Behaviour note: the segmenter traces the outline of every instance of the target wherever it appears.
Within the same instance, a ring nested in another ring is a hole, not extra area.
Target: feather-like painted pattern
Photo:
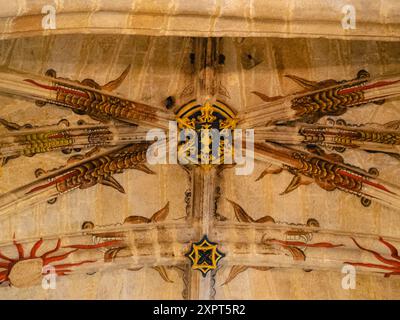
[[[295,175],[287,187],[281,194],[282,195],[287,194],[293,191],[302,185],[307,185],[313,183],[313,179],[309,179],[301,175]]]
[[[101,179],[100,184],[107,186],[109,186],[113,188],[122,193],[125,193],[125,191],[123,187],[115,178],[111,176],[104,177],[106,178]]]
[[[225,281],[221,286],[227,285],[229,283],[233,280],[241,273],[247,270],[248,268],[248,266],[238,265],[236,265],[232,267],[226,280]]]
[[[170,283],[172,283],[174,282],[170,279],[165,267],[163,266],[154,266],[153,269],[157,271],[163,280]]]
[[[129,216],[124,220],[124,224],[132,224],[149,223],[150,221],[151,220],[147,218],[142,216]]]
[[[263,170],[259,176],[255,181],[258,181],[262,179],[262,178],[268,174],[278,174],[282,172],[283,170],[284,169],[280,167],[270,168],[274,166],[273,165],[269,165],[265,170]]]
[[[249,216],[241,206],[234,202],[228,199],[228,200],[232,205],[234,209],[235,215],[236,217],[239,222],[254,222],[254,219]]]
[[[296,247],[295,247],[288,246],[284,248],[289,251],[293,258],[293,260],[298,261],[305,261],[306,257],[303,251],[300,249]]]
[[[154,213],[150,219],[150,222],[159,222],[165,220],[169,213],[169,202],[167,202],[167,204],[161,209],[155,213]]]
[[[279,99],[283,98],[283,96],[278,96],[270,97],[262,93],[255,91],[250,92],[256,95],[262,99],[264,101],[268,102],[272,102]]]
[[[116,79],[109,82],[101,87],[101,89],[108,91],[112,91],[118,88],[122,83],[125,79],[129,72],[131,67],[131,65],[128,65],[127,67],[120,76]]]

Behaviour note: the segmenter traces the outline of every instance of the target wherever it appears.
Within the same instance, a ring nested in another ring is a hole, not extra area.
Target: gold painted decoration
[[[190,252],[185,255],[190,259],[192,266],[192,270],[199,270],[202,274],[204,278],[210,270],[216,270],[218,265],[219,260],[223,258],[226,255],[218,250],[218,244],[213,242],[209,241],[205,234],[202,239],[198,242],[192,244]]]
[[[219,100],[212,102],[208,100],[204,103],[200,103],[196,100],[192,100],[182,106],[176,114],[176,118],[180,129],[184,129],[188,128],[196,130],[205,129],[210,129],[212,128],[220,130],[225,129],[233,129],[236,127],[237,121],[235,112],[226,104]]]
[[[203,103],[200,103],[196,100],[192,100],[180,108],[176,115],[176,120],[178,124],[178,128],[182,131],[188,129],[195,130],[198,138],[197,146],[190,142],[180,145],[180,152],[190,153],[190,149],[196,147],[198,148],[197,159],[193,159],[194,163],[198,161],[203,164],[208,164],[212,162],[222,163],[224,156],[224,137],[222,134],[218,148],[216,152],[212,150],[212,140],[210,136],[213,134],[211,130],[218,130],[219,134],[223,130],[228,130],[229,133],[236,128],[237,120],[235,112],[226,104],[219,100],[212,102],[208,100]]]
[[[314,124],[300,123],[292,125],[281,125],[271,126],[267,128],[260,128],[255,130],[255,141],[260,142],[269,141],[283,144],[296,145],[303,144],[304,146],[311,145],[317,145],[326,149],[342,153],[347,149],[357,149],[372,153],[384,153],[397,159],[400,159],[400,139],[399,120],[393,120],[384,124],[373,123],[361,124],[351,124],[342,119],[327,118],[326,124]]]

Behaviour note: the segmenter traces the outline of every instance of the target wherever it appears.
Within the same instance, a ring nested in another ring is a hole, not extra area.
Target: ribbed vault
[[[260,2],[242,11],[217,2],[205,8],[186,8],[183,3],[167,2],[164,6],[127,1],[114,8],[109,2],[87,2],[74,7],[67,0],[59,4],[58,30],[41,31],[37,26],[39,2],[32,8],[16,4],[0,11],[3,38],[0,42],[0,149],[3,165],[0,172],[0,268],[0,298],[116,298],[127,299],[346,298],[397,298],[399,294],[399,235],[400,183],[398,178],[400,137],[399,128],[399,46],[396,40],[396,18],[389,2],[376,3],[365,12],[378,12],[386,21],[359,11],[359,29],[350,35],[333,25],[336,18],[332,12],[322,12],[318,22],[295,10],[307,4],[294,0],[291,11],[276,4],[268,12]],[[233,165],[206,166],[170,164],[148,165],[144,159],[150,143],[144,139],[148,128],[168,129],[169,120],[186,120],[178,111],[191,100],[205,105],[209,101],[232,113],[230,127],[255,129],[255,168],[251,175],[236,175]],[[206,276],[193,269],[186,254],[205,234],[225,255]],[[50,261],[57,271],[57,290],[44,290],[34,270]],[[343,290],[341,286],[345,263],[357,267],[357,290]],[[220,36],[216,38],[196,38],[192,36]],[[156,28],[157,18],[163,22]]]

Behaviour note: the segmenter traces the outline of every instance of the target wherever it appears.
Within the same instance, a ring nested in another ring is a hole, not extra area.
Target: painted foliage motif
[[[190,54],[191,76],[192,83],[185,87],[179,98],[187,99],[174,107],[176,97],[166,98],[166,109],[153,106],[112,93],[131,74],[129,66],[114,80],[102,86],[92,79],[79,81],[58,77],[52,68],[43,76],[14,71],[0,71],[0,92],[32,101],[41,106],[69,108],[79,116],[89,115],[97,123],[71,128],[63,119],[53,128],[19,125],[9,119],[0,119],[0,123],[9,131],[6,138],[0,140],[0,151],[3,165],[18,157],[61,151],[65,153],[76,152],[63,167],[48,171],[40,169],[35,170],[37,179],[0,196],[0,214],[35,198],[53,203],[56,198],[70,192],[94,187],[99,184],[111,187],[121,193],[126,193],[124,188],[114,177],[132,168],[150,174],[156,174],[146,164],[146,153],[152,142],[139,139],[116,146],[112,144],[118,132],[109,128],[123,124],[125,137],[137,135],[137,127],[168,129],[168,120],[176,120],[180,130],[192,129],[198,132],[202,129],[232,130],[238,128],[260,130],[254,152],[267,166],[256,181],[269,174],[277,174],[285,170],[294,176],[282,194],[288,194],[303,185],[314,183],[327,192],[337,190],[357,196],[366,207],[374,201],[396,209],[400,209],[400,186],[378,177],[378,168],[363,169],[345,161],[345,154],[337,154],[349,148],[389,154],[398,158],[399,128],[397,120],[382,127],[365,127],[361,123],[351,128],[342,122],[336,122],[332,129],[317,123],[324,116],[337,117],[354,108],[371,103],[382,105],[386,100],[400,96],[400,79],[396,75],[373,79],[366,70],[359,71],[355,79],[339,81],[335,80],[311,81],[293,75],[288,76],[305,90],[286,96],[269,97],[259,91],[253,91],[264,102],[260,105],[238,107],[239,113],[230,107],[228,90],[223,86],[219,77],[225,60],[220,39],[197,39]],[[232,227],[263,228],[263,235],[256,239],[264,259],[263,265],[233,264],[229,252],[219,251],[227,243],[213,242],[207,233],[199,241],[200,225],[209,218],[213,201],[217,196],[207,198],[206,192],[215,193],[216,188],[206,188],[214,172],[212,166],[203,167],[198,180],[194,171],[199,167],[189,164],[183,168],[189,173],[192,185],[186,192],[185,228],[190,231],[191,239],[175,240],[181,249],[176,256],[187,261],[176,265],[157,263],[137,265],[127,270],[136,271],[148,266],[157,271],[165,282],[172,282],[168,268],[175,268],[183,272],[186,289],[189,288],[188,271],[195,270],[213,279],[220,266],[228,265],[230,270],[224,284],[228,284],[241,273],[249,268],[266,271],[276,267],[264,263],[271,256],[294,266],[304,264],[316,252],[331,253],[350,248],[355,252],[369,252],[383,265],[354,260],[342,262],[367,269],[385,270],[385,277],[399,274],[398,253],[394,244],[380,237],[379,241],[389,249],[392,259],[387,258],[379,252],[360,245],[360,241],[347,236],[332,238],[324,235],[318,221],[312,217],[304,223],[281,222],[269,215],[255,219],[238,204],[230,200],[238,222],[212,219],[208,230],[216,235],[223,235],[225,224]],[[110,231],[89,221],[83,224],[81,232],[91,238],[93,243],[62,246],[58,239],[53,249],[43,250],[42,245],[45,241],[41,239],[34,243],[27,254],[27,246],[14,240],[15,255],[0,254],[0,281],[16,287],[25,287],[37,284],[43,276],[43,268],[52,265],[61,277],[84,265],[100,260],[105,263],[113,263],[120,259],[135,257],[136,243],[129,238],[129,234],[136,226],[162,229],[163,222],[171,222],[170,228],[176,227],[175,221],[167,221],[170,208],[168,204],[148,218],[143,216],[130,216],[118,225],[122,230]],[[101,249],[101,259],[69,262],[63,260],[91,249]],[[217,155],[208,153],[206,157],[223,159],[225,150],[220,148]],[[280,233],[272,231],[277,225],[285,229]],[[244,69],[254,67],[262,61],[258,60]],[[199,144],[211,145],[200,140]],[[218,167],[218,174],[225,167]],[[267,134],[271,127],[275,130]]]

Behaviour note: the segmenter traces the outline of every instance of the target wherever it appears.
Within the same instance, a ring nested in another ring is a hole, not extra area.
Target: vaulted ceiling
[[[298,0],[287,6],[272,5],[269,9],[256,1],[244,11],[237,0],[234,6],[212,4],[188,7],[176,1],[161,3],[118,1],[113,9],[103,1],[81,2],[75,7],[67,1],[58,5],[57,29],[42,31],[38,23],[42,17],[40,0],[34,4],[0,7],[0,21],[4,27],[0,44],[0,150],[3,164],[0,168],[0,298],[157,299],[219,299],[396,298],[400,296],[399,257],[396,248],[400,248],[400,183],[399,178],[400,112],[398,76],[400,50],[394,1],[359,7],[359,28],[352,33],[340,27],[340,4],[334,5],[316,21],[308,4]],[[231,128],[255,129],[255,167],[251,175],[237,175],[233,165],[211,165],[147,164],[144,156],[149,145],[145,138],[147,130],[153,128],[168,129],[168,120],[199,123],[198,118],[186,118],[179,113],[190,101],[204,117],[206,102],[210,101],[215,115],[219,109],[232,114]],[[201,258],[212,266],[204,276],[189,255],[204,237],[222,255],[218,257],[207,252]],[[347,290],[342,287],[344,265],[356,267],[356,289]],[[43,289],[44,267],[51,265],[56,274],[56,289]]]

